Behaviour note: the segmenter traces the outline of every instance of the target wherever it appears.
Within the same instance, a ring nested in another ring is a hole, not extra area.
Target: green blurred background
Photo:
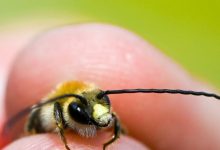
[[[197,77],[206,82],[214,84],[216,87],[220,88],[220,79],[218,73],[220,73],[219,65],[220,65],[219,55],[220,49],[220,1],[216,0],[211,0],[207,1],[187,0],[183,1],[163,0],[152,1],[146,0],[131,1],[107,0],[42,0],[0,0],[0,28],[3,28],[0,32],[7,28],[5,27],[22,23],[24,27],[26,22],[30,28],[30,24],[36,27],[45,24],[50,24],[45,28],[50,28],[66,24],[82,22],[103,22],[118,25],[126,28],[140,35],[154,45],[159,48],[167,55],[171,57],[185,68],[192,74]]]

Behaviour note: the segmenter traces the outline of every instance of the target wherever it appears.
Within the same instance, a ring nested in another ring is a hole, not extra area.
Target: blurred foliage
[[[94,21],[110,23],[124,27],[140,35],[162,50],[165,53],[173,58],[193,74],[200,77],[202,79],[210,82],[220,88],[220,79],[217,74],[220,73],[220,59],[218,58],[220,51],[220,1],[216,0],[211,0],[207,1],[203,0],[198,1],[194,0],[175,1],[173,0],[159,0],[155,1],[145,0],[132,1],[126,0],[64,0],[60,1],[56,0],[6,0],[8,1],[0,0],[0,25],[10,23],[17,21],[23,17],[29,17],[30,20],[37,16],[40,17],[53,19],[70,17],[64,22],[75,22],[76,16],[85,16],[85,18],[77,19],[81,22]]]

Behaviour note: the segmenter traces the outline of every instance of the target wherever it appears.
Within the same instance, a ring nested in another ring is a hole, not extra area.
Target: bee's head
[[[97,98],[97,95],[102,91],[98,90],[95,90],[91,91],[82,93],[82,98],[83,96],[86,101],[82,102],[83,101],[75,101],[69,104],[68,109],[70,115],[72,119],[78,123],[86,125],[95,125],[99,127],[105,127],[109,125],[111,123],[112,119],[111,107],[109,98],[106,96],[102,97],[101,99]]]

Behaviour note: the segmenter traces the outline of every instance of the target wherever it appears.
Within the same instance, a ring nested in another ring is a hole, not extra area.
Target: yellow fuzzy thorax
[[[86,92],[91,91],[98,88],[96,87],[98,86],[93,85],[95,84],[88,83],[77,81],[67,81],[69,82],[65,82],[58,85],[55,90],[53,90],[50,94],[46,96],[46,100],[47,99],[58,96],[66,94],[71,94],[69,93],[76,94],[80,94],[86,91]]]

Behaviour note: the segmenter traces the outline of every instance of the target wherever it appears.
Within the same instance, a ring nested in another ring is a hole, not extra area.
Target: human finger
[[[89,25],[80,25],[72,27],[66,27],[49,32],[36,40],[26,48],[26,50],[18,57],[10,75],[7,93],[7,99],[6,104],[9,116],[11,116],[26,106],[30,105],[35,103],[49,92],[58,83],[69,80],[79,80],[96,83],[104,89],[137,88],[174,88],[200,90],[202,86],[195,82],[178,66],[143,40],[135,35],[124,30],[106,25],[101,25],[91,24]],[[214,119],[219,118],[217,114],[219,106],[215,101],[206,102],[204,98],[184,97],[186,96],[157,95],[153,94],[149,95],[143,94],[137,95],[123,95],[111,96],[114,110],[116,111],[131,135],[154,148],[198,147],[219,146],[216,141],[219,134],[215,133],[210,134],[210,129],[214,129],[218,131],[217,127],[211,123]]]
[[[59,137],[55,134],[38,134],[40,135],[36,135],[25,137],[24,137],[15,141],[3,148],[5,150],[11,150],[18,149],[27,150],[31,149],[33,150],[46,149],[52,149],[56,150],[65,148]],[[102,138],[107,139],[107,137],[102,135],[97,136],[96,139],[91,139],[80,137],[76,135],[68,133],[66,136],[68,140],[68,145],[70,149],[79,150],[83,150],[81,149],[88,150],[101,150],[102,148]],[[124,136],[122,136],[117,142],[109,146],[112,150],[120,149],[135,150],[133,149],[143,150],[147,150],[147,149],[144,145],[137,141],[131,138]]]

